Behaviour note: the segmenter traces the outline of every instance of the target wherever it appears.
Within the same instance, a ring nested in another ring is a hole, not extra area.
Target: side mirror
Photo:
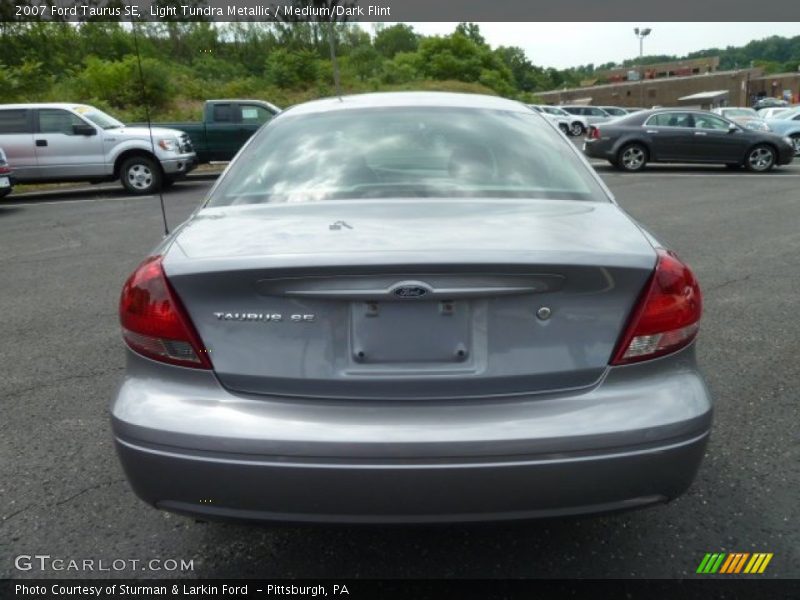
[[[93,136],[98,134],[95,128],[87,124],[79,124],[77,125],[73,125],[73,131],[74,135]]]
[[[739,129],[737,125],[733,123],[729,123],[728,129],[729,133],[732,133],[738,131]]]

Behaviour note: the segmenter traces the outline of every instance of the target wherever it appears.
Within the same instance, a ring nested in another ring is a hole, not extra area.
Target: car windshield
[[[90,106],[77,106],[72,109],[82,116],[88,119],[96,125],[104,129],[112,129],[126,126],[122,122],[95,108]]]
[[[532,112],[434,107],[348,109],[304,115],[292,115],[290,110],[260,131],[209,195],[208,206],[262,203],[299,202],[338,199],[475,197],[586,200],[607,200],[600,185],[577,156],[570,144]]]
[[[757,117],[758,115],[755,110],[751,109],[739,108],[734,109],[723,109],[722,115],[729,118],[736,117]]]

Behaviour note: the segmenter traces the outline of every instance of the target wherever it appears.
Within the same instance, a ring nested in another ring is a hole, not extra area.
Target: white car
[[[558,127],[564,134],[570,135],[570,124],[567,118],[549,113],[543,110],[542,106],[530,104],[529,107],[533,110],[543,115],[547,119]]]
[[[721,107],[712,109],[712,112],[735,122],[745,128],[760,131],[770,131],[770,128],[762,116],[752,108],[742,107]]]
[[[567,120],[569,129],[568,134],[574,136],[580,136],[588,130],[588,123],[586,119],[579,115],[574,115],[567,112],[559,107],[547,105],[530,105],[540,108],[543,114],[553,116]]]
[[[97,182],[119,179],[128,192],[135,194],[151,194],[192,170],[196,165],[196,155],[187,134],[177,130],[164,128],[130,127],[98,109],[88,105],[61,103],[0,105],[0,143],[14,168],[15,181],[22,183],[39,183],[81,181]]]
[[[792,111],[792,107],[772,107],[761,109],[757,111],[758,116],[764,119],[781,118],[783,114],[788,113]]]

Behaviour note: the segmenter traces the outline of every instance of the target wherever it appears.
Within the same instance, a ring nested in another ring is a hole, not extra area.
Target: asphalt
[[[118,332],[116,304],[123,279],[162,235],[158,197],[128,198],[117,186],[5,198],[0,204],[0,330],[0,577],[155,576],[200,577],[691,577],[706,552],[771,552],[775,555],[763,577],[800,577],[800,441],[796,382],[800,379],[798,305],[800,273],[800,164],[796,164],[769,175],[735,173],[717,168],[653,167],[640,174],[621,174],[599,164],[597,168],[623,207],[694,266],[705,292],[706,308],[698,351],[716,401],[716,419],[708,454],[689,493],[668,505],[617,515],[508,524],[422,527],[366,527],[259,525],[204,523],[154,510],[138,500],[129,489],[113,452],[107,406],[123,373],[123,351]],[[91,572],[15,569],[15,556],[38,554],[69,560],[128,560],[171,559],[193,561],[193,571],[150,571],[137,567]],[[170,224],[186,219],[208,189],[209,181],[181,182],[164,196]]]

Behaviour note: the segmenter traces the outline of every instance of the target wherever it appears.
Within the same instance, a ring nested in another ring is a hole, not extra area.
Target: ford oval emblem
[[[425,296],[429,291],[423,287],[419,286],[410,286],[401,286],[395,289],[393,293],[400,298],[419,298]]]

